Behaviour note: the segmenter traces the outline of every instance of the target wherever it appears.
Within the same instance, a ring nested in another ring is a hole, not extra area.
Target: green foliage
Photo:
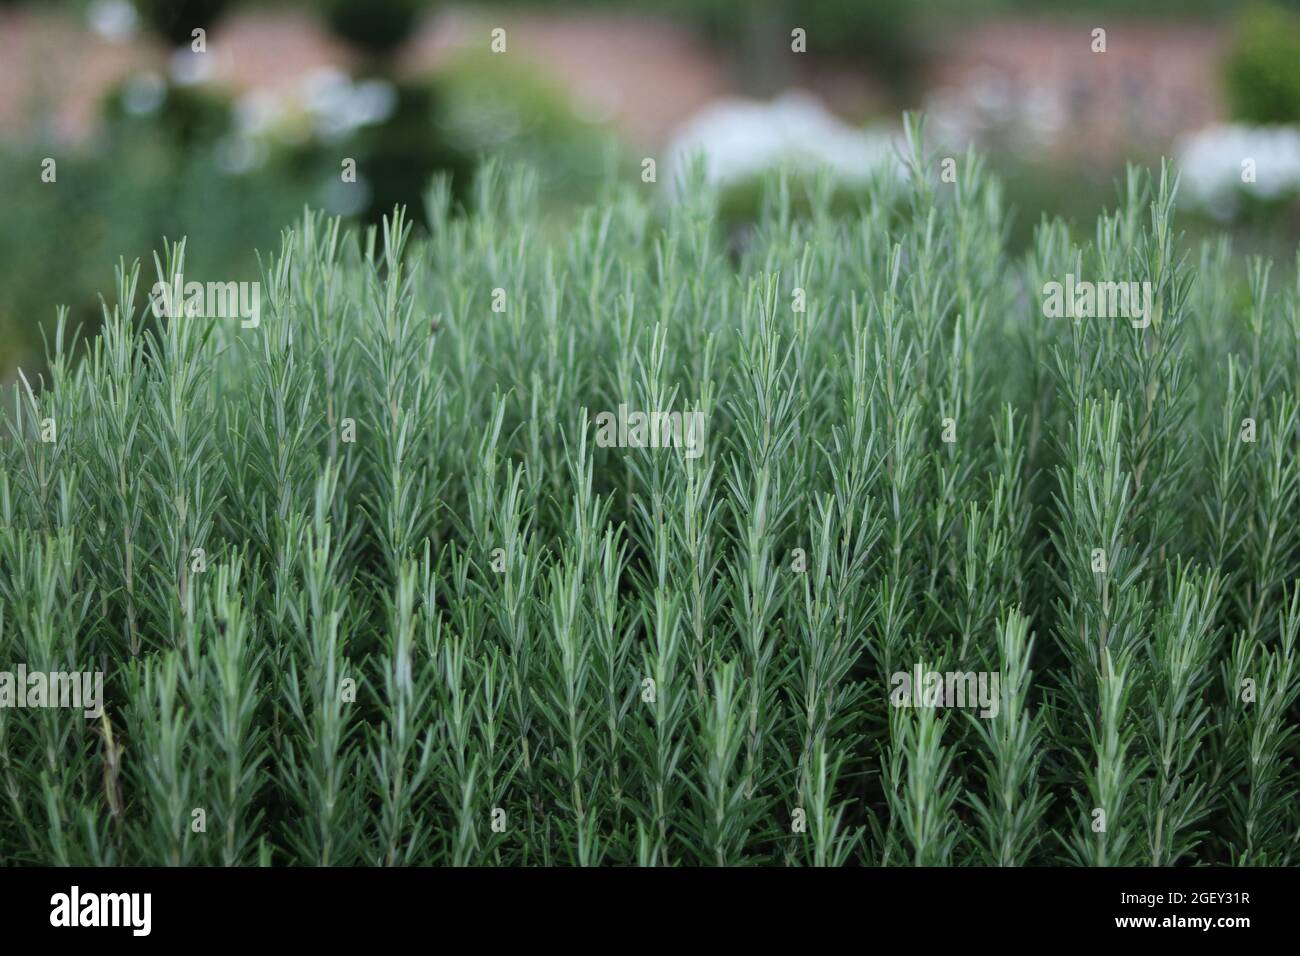
[[[123,136],[97,152],[59,154],[57,183],[40,183],[42,150],[0,151],[0,172],[14,185],[0,227],[0,380],[12,381],[16,363],[40,369],[42,331],[52,329],[53,301],[64,301],[71,310],[71,326],[92,333],[101,319],[100,299],[105,271],[124,253],[144,258],[165,234],[195,233],[190,260],[197,273],[255,279],[257,266],[250,243],[275,241],[279,223],[289,220],[305,203],[318,201],[313,181],[273,171],[263,176],[236,176],[224,171],[211,148],[179,154],[165,135],[146,135],[136,122],[122,125]]]
[[[364,213],[365,220],[377,224],[395,206],[406,207],[422,220],[422,195],[431,177],[438,172],[449,172],[457,182],[466,180],[472,167],[469,156],[445,133],[439,122],[444,112],[439,85],[425,81],[395,83],[396,104],[392,115],[383,122],[360,130],[354,138],[356,158],[370,188],[370,201]]]
[[[71,308],[73,326],[94,330],[100,321],[99,295],[104,269],[120,256],[145,257],[164,235],[195,234],[189,250],[194,271],[238,280],[256,277],[254,246],[274,243],[280,226],[304,206],[341,203],[339,156],[353,157],[370,199],[354,210],[363,221],[377,223],[396,203],[409,207],[412,218],[425,223],[422,193],[434,172],[450,172],[458,186],[458,199],[466,199],[473,159],[486,153],[543,165],[549,173],[541,185],[549,204],[567,206],[590,198],[607,164],[609,137],[596,126],[575,119],[562,96],[525,67],[491,67],[489,54],[454,58],[433,76],[396,84],[397,108],[384,123],[362,126],[344,141],[322,140],[306,110],[289,111],[278,125],[247,141],[237,132],[230,97],[212,89],[157,82],[143,98],[131,85],[146,82],[139,76],[111,90],[105,99],[103,136],[81,152],[58,151],[57,183],[39,181],[45,148],[0,149],[0,174],[14,184],[0,222],[0,381],[11,381],[16,363],[39,368],[41,337],[53,319],[52,291]],[[245,149],[258,159],[256,169],[240,172],[229,163]],[[70,259],[61,252],[75,243],[80,255]]]
[[[175,46],[189,46],[192,41],[192,31],[199,27],[208,31],[233,4],[230,0],[132,0],[142,19],[155,33]]]
[[[326,21],[334,32],[370,56],[380,56],[391,53],[399,47],[412,35],[420,20],[433,6],[430,0],[368,0],[364,3],[358,3],[353,0],[319,0]]]
[[[543,71],[485,51],[457,53],[426,80],[433,86],[439,107],[436,123],[443,141],[460,155],[480,159],[487,157],[509,164],[527,165],[535,170],[545,199],[563,198],[567,207],[593,199],[596,185],[608,170],[615,137],[608,129],[575,116],[570,95]]]
[[[1075,246],[1062,222],[1043,222],[1026,256],[1008,256],[1002,187],[970,153],[947,185],[912,122],[907,177],[874,179],[850,217],[833,216],[831,181],[768,180],[758,221],[740,238],[719,229],[718,196],[697,181],[670,205],[633,174],[610,180],[564,233],[545,227],[537,177],[485,167],[460,214],[444,177],[426,193],[427,236],[400,215],[359,233],[306,213],[261,263],[262,320],[154,318],[142,295],[153,279],[123,261],[99,337],[78,342],[59,324],[42,381],[19,380],[0,413],[0,668],[103,670],[106,712],[95,722],[70,709],[0,708],[0,860],[11,863],[654,865],[1288,864],[1296,862],[1297,636],[1299,291],[1272,289],[1260,261],[1233,287],[1228,244],[1207,245],[1194,263],[1177,250],[1174,176],[1132,171],[1088,244]],[[1151,320],[1047,318],[1040,289],[1067,276],[1151,283]],[[619,409],[702,413],[703,449],[606,446],[595,416]],[[890,706],[895,675],[914,670],[998,674],[995,709]],[[159,279],[190,272],[183,242],[154,259]]]
[[[1235,119],[1260,125],[1300,122],[1300,15],[1297,11],[1259,2],[1247,8],[1241,18],[1236,38],[1225,64],[1226,92],[1230,110]]]
[[[157,108],[141,113],[133,112],[130,106],[130,81],[111,88],[103,103],[105,134],[114,147],[144,137],[153,138],[165,147],[176,150],[191,150],[209,148],[233,129],[231,97],[210,88],[165,82],[159,79]]]

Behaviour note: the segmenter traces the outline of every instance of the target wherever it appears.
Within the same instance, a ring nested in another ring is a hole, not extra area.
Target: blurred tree
[[[433,5],[427,0],[369,0],[365,4],[350,0],[322,0],[325,19],[335,33],[361,53],[364,59],[361,72],[365,78],[379,78],[391,83],[396,94],[395,106],[387,120],[363,130],[356,136],[359,165],[371,191],[368,207],[362,214],[367,221],[376,222],[392,212],[394,205],[404,205],[413,220],[424,221],[423,195],[435,172],[450,171],[455,184],[462,187],[469,174],[469,163],[441,133],[438,119],[440,104],[435,88],[426,81],[397,81],[393,68],[393,56],[409,39]]]
[[[174,47],[188,46],[192,39],[192,31],[196,28],[210,29],[231,4],[230,0],[134,0],[134,4],[145,23]]]
[[[369,0],[363,3],[356,0],[324,0],[324,13],[326,21],[334,32],[362,52],[372,57],[383,57],[392,53],[409,38],[418,24],[420,16],[430,5],[424,0]]]
[[[360,164],[370,188],[370,201],[363,215],[368,221],[379,222],[383,216],[391,214],[395,205],[406,206],[410,220],[425,222],[424,193],[436,172],[451,172],[453,185],[461,192],[467,184],[473,168],[470,160],[445,137],[437,120],[443,106],[435,86],[426,81],[396,82],[396,105],[393,113],[385,122],[361,129],[356,138]]]
[[[123,141],[142,135],[158,135],[173,149],[188,150],[211,145],[232,129],[232,102],[229,96],[206,86],[169,83],[159,80],[160,90],[157,107],[143,114],[131,108],[132,83],[139,80],[132,78],[110,90],[104,104],[106,131],[111,140]]]

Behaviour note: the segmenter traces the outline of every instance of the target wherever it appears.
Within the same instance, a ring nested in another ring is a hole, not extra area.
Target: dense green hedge
[[[462,217],[442,181],[430,192],[431,237],[411,239],[401,222],[359,236],[307,215],[263,262],[261,321],[154,317],[144,306],[154,270],[123,267],[98,340],[54,339],[49,379],[16,385],[0,426],[0,669],[103,671],[107,704],[96,721],[73,709],[0,708],[0,862],[57,863],[1259,864],[1295,862],[1297,692],[1300,297],[1254,262],[1244,289],[1229,283],[1225,243],[1189,262],[1176,253],[1173,182],[1133,173],[1118,209],[1077,249],[1059,223],[1044,223],[1025,258],[1005,255],[1002,191],[969,156],[949,184],[917,146],[906,181],[878,179],[852,217],[829,216],[830,187],[818,187],[797,217],[787,182],[771,182],[759,223],[733,246],[717,227],[715,197],[698,185],[670,206],[636,176],[611,183],[565,234],[543,230],[533,177],[485,170]],[[1149,320],[1048,317],[1043,290],[1081,280],[1150,283]],[[892,706],[897,675],[915,669],[999,675],[994,710]],[[698,445],[607,448],[601,414],[621,409],[702,415]],[[189,271],[177,246],[156,262],[162,278]]]

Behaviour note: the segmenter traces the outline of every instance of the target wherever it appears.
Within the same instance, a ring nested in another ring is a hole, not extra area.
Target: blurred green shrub
[[[460,191],[468,181],[472,165],[469,155],[446,135],[438,121],[442,113],[442,94],[435,84],[425,81],[395,83],[396,105],[391,116],[382,123],[360,129],[355,136],[355,153],[370,189],[370,199],[364,216],[367,221],[377,223],[399,205],[407,208],[413,220],[424,222],[423,196],[433,176],[439,172],[451,172],[453,187]]]
[[[807,31],[808,49],[820,56],[864,63],[888,83],[901,90],[907,85],[920,58],[915,29],[916,15],[934,7],[966,3],[970,0],[480,0],[478,6],[515,9],[525,12],[556,10],[571,15],[598,13],[667,16],[696,28],[712,45],[739,55],[754,70],[775,51],[789,50],[790,31],[799,26]]]
[[[170,83],[156,74],[141,73],[111,88],[105,98],[103,109],[107,136],[118,141],[144,136],[156,136],[175,149],[192,149],[215,143],[232,130],[232,102],[229,96],[209,86]]]
[[[258,278],[253,249],[275,247],[279,224],[292,220],[305,205],[352,213],[372,223],[401,203],[414,219],[424,218],[423,196],[434,173],[450,171],[457,196],[464,198],[474,163],[482,156],[533,162],[546,173],[539,183],[543,199],[558,205],[589,199],[609,153],[611,135],[575,116],[565,96],[530,69],[483,53],[456,57],[433,75],[397,84],[397,106],[385,120],[336,139],[322,133],[303,109],[291,109],[252,139],[237,119],[237,103],[212,86],[178,86],[152,74],[139,74],[110,91],[104,103],[104,126],[97,140],[78,152],[59,156],[57,183],[40,183],[41,148],[0,148],[0,175],[10,186],[0,222],[0,382],[21,362],[28,369],[40,367],[41,327],[51,325],[57,304],[70,306],[73,323],[92,333],[99,325],[98,290],[107,286],[119,254],[149,262],[165,237],[189,236],[189,272],[231,281]],[[341,208],[340,158],[354,158],[369,195],[361,209]]]
[[[1254,4],[1244,13],[1233,47],[1225,63],[1226,93],[1232,115],[1237,120],[1260,125],[1300,121],[1300,15],[1272,4]]]
[[[432,5],[428,0],[373,0],[362,5],[351,0],[320,0],[320,10],[332,31],[364,56],[366,78],[379,78],[390,84],[395,96],[394,109],[382,122],[358,130],[353,139],[353,150],[371,194],[363,218],[376,223],[398,206],[407,207],[413,219],[423,221],[423,195],[433,174],[448,170],[455,185],[468,178],[469,163],[464,153],[445,139],[438,126],[442,100],[435,86],[427,82],[398,80],[391,70],[391,55],[407,41]]]
[[[232,5],[231,0],[132,0],[143,21],[157,34],[174,46],[188,46],[192,40],[192,31],[196,28],[210,29],[213,25]]]
[[[806,30],[808,50],[821,58],[833,58],[865,66],[901,94],[911,82],[920,57],[914,29],[916,5],[913,0],[756,0],[741,7],[731,0],[694,0],[688,3],[674,2],[683,12],[699,21],[712,41],[721,46],[733,45],[745,37],[740,25],[751,16],[762,15],[780,38],[777,48],[788,52],[790,31],[797,27]]]
[[[526,163],[545,172],[540,183],[544,194],[562,195],[567,203],[584,194],[589,199],[612,142],[613,135],[576,117],[565,95],[532,68],[481,52],[459,54],[429,76],[396,82],[397,103],[393,114],[382,123],[361,128],[347,145],[372,193],[363,218],[376,223],[396,205],[406,206],[413,220],[424,223],[423,196],[434,173],[450,172],[454,196],[464,200],[475,163],[488,156],[501,161]]]
[[[532,67],[482,51],[461,53],[443,66],[429,79],[439,90],[443,106],[437,122],[445,139],[476,160],[489,156],[506,162],[525,163],[539,170],[543,186],[574,200],[601,175],[614,135],[599,124],[579,119],[565,93]]]
[[[321,7],[326,22],[337,35],[363,52],[372,56],[386,54],[398,48],[411,36],[422,15],[432,6],[428,0],[367,0],[363,3],[356,0],[322,0]]]
[[[215,149],[178,151],[165,135],[147,135],[143,130],[137,137],[108,137],[94,148],[59,156],[56,183],[43,183],[39,177],[44,150],[0,148],[0,176],[6,184],[5,215],[0,218],[0,381],[6,381],[19,363],[30,372],[42,367],[41,327],[51,327],[57,305],[69,306],[73,326],[93,334],[100,322],[98,291],[111,285],[112,271],[119,256],[151,263],[151,252],[162,248],[162,239],[190,236],[190,270],[195,276],[244,281],[259,278],[253,248],[274,248],[282,225],[315,199],[311,184],[277,170],[258,176],[235,176],[223,169]],[[149,264],[141,281],[154,281]]]

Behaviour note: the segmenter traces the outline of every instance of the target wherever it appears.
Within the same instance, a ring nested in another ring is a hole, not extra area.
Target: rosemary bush
[[[0,707],[0,862],[49,864],[1250,865],[1295,863],[1300,835],[1295,768],[1297,699],[1300,298],[1253,261],[1236,283],[1226,242],[1180,253],[1172,172],[1133,172],[1085,245],[1048,220],[1021,261],[1003,253],[1007,216],[998,184],[971,153],[948,183],[912,125],[906,175],[873,180],[853,216],[831,215],[831,183],[773,176],[753,229],[728,237],[716,225],[717,196],[698,181],[670,206],[637,180],[615,182],[563,233],[542,216],[530,173],[484,168],[461,215],[443,179],[427,193],[428,237],[414,235],[403,213],[358,234],[308,212],[262,261],[262,322],[153,317],[140,264],[120,264],[100,337],[78,343],[62,321],[49,344],[49,379],[20,381],[5,402],[0,449],[0,667],[105,673],[103,717],[64,708]],[[1153,321],[1046,318],[1041,289],[1068,274],[1152,284]],[[1000,674],[997,710],[891,706],[891,676],[914,669]],[[594,421],[617,408],[701,413],[703,448],[606,447]],[[184,272],[185,243],[169,244],[152,265],[162,281]]]

